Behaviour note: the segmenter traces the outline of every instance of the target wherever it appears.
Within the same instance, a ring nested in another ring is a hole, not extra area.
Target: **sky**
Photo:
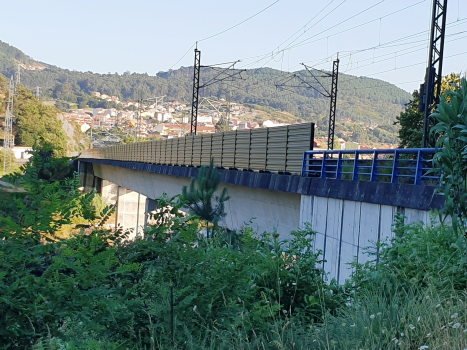
[[[235,68],[270,67],[292,72],[303,68],[302,63],[322,70],[331,70],[333,60],[340,57],[339,71],[356,76],[367,76],[388,81],[410,92],[418,88],[424,78],[427,61],[432,0],[238,0],[229,2],[208,0],[191,1],[183,0],[156,1],[152,0],[99,0],[20,0],[12,1],[0,0],[2,12],[0,23],[0,39],[18,48],[36,60],[71,70],[121,74],[126,71],[151,74],[193,65],[195,44],[201,52],[201,65],[209,65],[237,61]],[[467,71],[467,0],[449,0],[443,70],[443,74]]]

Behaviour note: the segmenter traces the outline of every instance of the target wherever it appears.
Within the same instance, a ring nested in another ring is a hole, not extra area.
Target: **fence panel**
[[[237,133],[236,131],[232,131],[230,132],[226,132],[224,133],[224,137],[222,153],[222,166],[225,168],[234,168],[235,166],[235,159],[234,161],[235,156],[236,140]]]
[[[210,135],[203,135],[202,138],[202,146],[201,161],[201,165],[208,165],[210,164],[210,160],[212,156],[212,139],[213,135],[209,134]]]
[[[190,136],[191,137],[187,137],[185,143],[186,143],[185,147],[184,164],[187,166],[192,166],[192,162],[193,146],[194,138]]]
[[[267,145],[268,129],[256,129],[251,131],[251,146],[250,165],[251,169],[260,170],[265,170],[266,166],[266,155]]]
[[[202,143],[202,139],[203,135],[197,135],[193,137],[193,150],[192,165],[195,166],[200,166],[201,164],[201,155]]]
[[[250,168],[250,152],[251,130],[242,130],[237,132],[236,152],[235,157],[235,167],[239,169],[244,169],[246,170]]]
[[[218,167],[222,167],[223,136],[225,134],[221,133],[217,133],[212,135],[212,146],[211,155],[214,161],[214,164]]]
[[[286,153],[287,135],[288,129],[287,125],[282,127],[278,127],[270,128],[268,133],[267,154],[267,161],[266,170],[271,171],[285,171],[286,165]]]
[[[313,141],[314,124],[301,124],[295,125],[289,127],[287,147],[287,164],[286,171],[295,173],[299,173],[301,171],[304,152],[310,150],[312,145]]]

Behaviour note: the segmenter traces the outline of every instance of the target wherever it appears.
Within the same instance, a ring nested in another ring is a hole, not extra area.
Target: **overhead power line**
[[[383,2],[384,0],[370,6],[356,14],[347,18],[340,22],[300,42],[292,46],[290,44],[284,48],[280,49],[278,47],[277,51],[270,52],[263,55],[252,57],[254,58],[258,57],[262,57],[262,58],[252,63],[253,64],[263,60],[269,57],[269,55],[277,55],[284,51],[292,49],[301,46],[326,39],[349,31],[385,18],[406,10],[417,5],[422,3],[427,0],[422,0],[414,4],[405,7],[374,19],[370,21],[358,25],[324,37],[308,42],[306,42],[310,40],[321,34],[326,32],[354,18],[376,6]],[[243,58],[244,61],[248,58]],[[271,60],[269,59],[266,64]]]
[[[202,39],[201,39],[196,42],[199,42],[207,40],[222,34],[235,28],[246,22],[260,14],[279,2],[281,0],[276,0],[276,1],[265,8],[246,19],[229,28],[218,33]]]
[[[184,58],[196,45],[197,48],[197,43],[203,41],[207,40],[222,34],[235,28],[255,17],[271,7],[280,1],[281,0],[276,0],[276,1],[265,8],[246,19],[227,29],[215,34],[197,41],[189,48],[179,60],[172,65],[169,69],[170,70]]]

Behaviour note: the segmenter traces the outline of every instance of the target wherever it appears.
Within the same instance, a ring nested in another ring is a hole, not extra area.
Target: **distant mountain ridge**
[[[0,73],[8,77],[14,73],[17,63],[33,67],[45,67],[41,69],[24,69],[21,74],[21,82],[27,87],[32,89],[39,85],[43,97],[71,103],[83,107],[96,105],[96,98],[91,94],[95,91],[117,96],[124,101],[166,95],[168,99],[184,101],[189,104],[191,100],[193,67],[186,67],[159,73],[155,76],[126,72],[122,74],[100,74],[89,72],[72,71],[37,61],[28,56],[19,49],[0,41]],[[329,99],[323,97],[313,89],[299,88],[292,88],[281,91],[274,85],[288,79],[281,71],[270,68],[248,69],[241,74],[242,79],[212,85],[200,91],[201,96],[220,98],[226,98],[230,95],[231,101],[245,104],[255,108],[286,111],[303,120],[317,122],[320,131],[326,130],[329,110]],[[395,142],[396,129],[392,124],[396,117],[411,98],[409,93],[389,83],[376,79],[339,74],[337,120],[343,123],[351,120],[362,125],[382,125]],[[217,72],[204,67],[201,72],[201,85],[213,78]],[[306,78],[306,71],[299,71],[294,73]],[[349,128],[348,133],[353,133]]]

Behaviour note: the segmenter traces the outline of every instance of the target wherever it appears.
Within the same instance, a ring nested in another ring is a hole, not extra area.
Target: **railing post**
[[[203,156],[202,158],[203,151],[203,142],[204,134],[201,134],[200,147],[200,156],[199,163],[201,167],[202,165]]]
[[[373,160],[370,177],[370,181],[376,181],[377,179],[377,163],[378,151],[375,150],[373,153]]]
[[[266,128],[267,132],[265,133],[267,134],[266,137],[266,144],[265,148],[266,146],[265,153],[265,169],[263,170],[267,171],[268,159],[268,150],[269,134],[269,128]]]
[[[399,153],[397,149],[396,148],[394,155],[394,160],[392,172],[391,183],[398,183],[398,169]]]
[[[234,150],[234,154],[233,167],[235,170],[236,166],[236,157],[237,141],[237,132],[239,131],[235,130],[235,135]]]
[[[225,132],[222,132],[221,150],[220,159],[221,157],[221,161],[220,165],[222,169],[223,167],[223,152],[224,140]]]
[[[289,133],[289,125],[287,125],[286,137],[285,152],[285,157],[284,168],[284,172],[287,172],[287,166],[288,150]]]
[[[210,156],[209,161],[210,163],[211,159],[213,159],[212,150],[213,138],[213,134],[208,135],[210,136]]]
[[[321,174],[320,177],[322,178],[326,178],[326,166],[327,156],[327,152],[325,151],[324,150],[323,154],[321,170]]]
[[[422,178],[421,180],[422,174],[422,165],[423,163],[421,159],[421,150],[419,149],[417,153],[417,160],[415,177],[414,182],[415,185],[421,185],[422,183]]]
[[[192,143],[191,152],[191,159],[190,166],[193,166],[193,162],[194,146],[194,141],[195,135],[191,134]]]
[[[354,160],[354,164],[352,180],[354,181],[358,181],[359,179],[359,155],[358,150],[355,151]]]
[[[248,170],[252,169],[251,168],[250,164],[251,162],[251,151],[252,135],[252,129],[250,129],[249,142],[249,146],[248,163]]]
[[[342,166],[342,153],[340,152],[339,151],[338,156],[336,168],[336,179],[341,179],[342,177],[342,172],[341,174]]]

